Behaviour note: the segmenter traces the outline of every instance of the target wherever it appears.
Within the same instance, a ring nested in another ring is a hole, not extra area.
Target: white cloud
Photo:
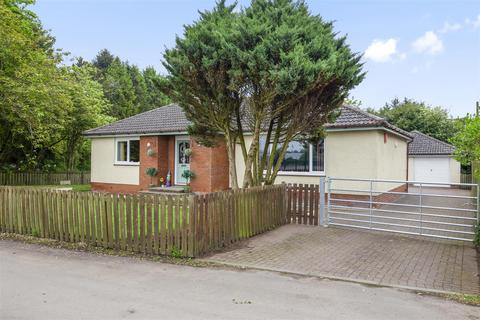
[[[397,53],[397,45],[398,39],[391,38],[385,41],[381,40],[374,40],[365,51],[364,57],[375,62],[386,62],[391,60],[393,56]]]
[[[462,25],[458,23],[455,23],[451,24],[447,22],[445,22],[443,26],[439,31],[439,33],[445,33],[457,31],[461,29],[462,27]]]
[[[472,24],[474,28],[479,28],[480,26],[480,14],[479,14],[476,19],[477,20],[472,21]]]
[[[473,20],[469,19],[471,18],[466,18],[465,20],[465,24],[467,25],[471,25],[475,29],[480,27],[480,14],[478,14],[476,18]]]
[[[427,52],[425,53],[436,54],[442,52],[444,48],[443,43],[433,31],[427,31],[424,35],[415,40],[412,44],[414,50],[420,53]]]

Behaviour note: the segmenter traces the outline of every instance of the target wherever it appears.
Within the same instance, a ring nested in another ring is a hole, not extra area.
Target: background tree
[[[456,159],[460,161],[463,165],[468,165],[473,163],[478,165],[472,167],[478,168],[476,173],[478,179],[480,180],[480,117],[474,117],[468,116],[465,120],[465,124],[463,128],[451,139],[456,148],[455,153]]]
[[[132,80],[132,84],[134,89],[136,99],[135,100],[135,107],[136,113],[147,111],[151,109],[148,104],[147,95],[147,88],[144,76],[143,75],[137,66],[133,65],[127,65],[127,69]],[[152,106],[152,108],[159,107],[161,106]]]
[[[123,64],[117,56],[105,72],[103,83],[105,97],[109,100],[110,106],[109,115],[117,119],[121,119],[132,116],[138,112],[136,100],[137,99],[132,79],[127,67],[124,63]]]
[[[75,65],[65,68],[65,72],[70,82],[68,88],[68,92],[73,106],[67,111],[66,122],[63,128],[62,137],[64,138],[63,145],[63,153],[66,170],[73,170],[79,167],[83,168],[88,167],[84,161],[88,159],[89,151],[87,155],[82,154],[87,150],[82,145],[87,142],[82,136],[82,132],[86,130],[112,121],[111,117],[104,115],[109,106],[103,94],[102,87],[99,83],[94,80],[96,70],[91,64],[84,64],[81,66]]]
[[[107,69],[108,69],[115,59],[115,56],[112,54],[106,49],[102,49],[96,56],[93,60],[92,63],[98,70],[98,77],[101,77],[100,78],[105,75]]]
[[[92,62],[79,58],[69,67],[61,65],[66,54],[59,49],[54,49],[55,39],[42,26],[37,16],[26,8],[35,1],[7,0],[0,0],[0,168],[13,168],[17,170],[60,170],[89,169],[90,157],[89,142],[81,137],[82,131],[116,119],[122,118],[166,104],[169,99],[160,91],[166,80],[152,68],[142,71],[137,67],[122,61],[106,49],[101,50]]]
[[[170,74],[170,95],[185,109],[187,116],[193,123],[193,133],[202,139],[210,139],[213,132],[223,134],[227,144],[232,185],[236,187],[235,144],[239,142],[246,167],[244,174],[244,187],[256,185],[273,183],[285,155],[289,142],[298,139],[315,139],[322,135],[322,126],[342,104],[351,89],[361,82],[364,76],[361,70],[360,56],[352,52],[346,43],[346,37],[338,37],[331,23],[325,22],[318,16],[311,15],[305,3],[286,0],[269,1],[265,0],[254,0],[250,6],[239,13],[234,12],[234,6],[226,6],[224,1],[220,1],[213,11],[201,13],[199,21],[185,28],[184,37],[176,39],[176,47],[166,51],[164,64]],[[260,135],[265,135],[266,145],[271,147],[273,156],[268,157],[266,148],[260,150]],[[243,135],[247,132],[252,135],[253,142],[248,146]]]
[[[102,85],[104,93],[110,105],[110,109],[107,111],[108,115],[117,119],[121,119],[168,104],[170,100],[162,91],[165,84],[166,78],[158,74],[151,66],[142,71],[137,66],[121,60],[119,57],[115,56],[106,49],[102,49],[91,63],[97,68],[96,78]]]
[[[458,130],[459,123],[459,119],[454,120],[449,116],[448,111],[440,107],[431,107],[424,103],[405,98],[402,102],[398,98],[394,98],[390,103],[386,103],[385,106],[378,110],[371,109],[367,109],[368,112],[379,115],[392,124],[404,130],[409,131],[417,130],[440,140],[447,142],[455,135]]]
[[[167,86],[167,81],[166,77],[159,75],[153,67],[147,67],[143,72],[143,76],[145,80],[146,89],[146,102],[149,109],[165,105],[171,102],[167,95],[165,95],[164,91]]]
[[[24,7],[34,1],[27,1],[1,0],[0,6],[0,164],[13,163],[22,168],[32,168],[37,167],[39,161],[49,156],[52,152],[52,148],[62,140],[59,134],[64,124],[65,112],[72,106],[65,88],[66,83],[57,65],[61,60],[61,55],[53,49],[54,38],[44,30],[36,15]]]

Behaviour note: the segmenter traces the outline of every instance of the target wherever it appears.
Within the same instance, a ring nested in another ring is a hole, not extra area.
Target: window
[[[288,146],[287,150],[281,165],[279,172],[282,173],[295,173],[295,172],[308,174],[309,173],[316,174],[324,172],[324,140],[320,140],[316,143],[311,144],[307,142],[297,141],[291,141]],[[265,146],[265,140],[261,139],[260,143],[261,155]],[[271,147],[269,145],[269,152],[268,157],[270,157]]]
[[[296,141],[289,142],[289,144],[279,171],[292,172],[290,171],[297,172],[309,172],[309,144]]]
[[[312,170],[310,171],[319,172],[324,172],[324,140],[322,139],[316,143],[311,145],[312,153]]]
[[[133,138],[131,139],[118,139],[116,142],[116,163],[121,164],[138,164],[140,155],[140,142],[138,138]]]

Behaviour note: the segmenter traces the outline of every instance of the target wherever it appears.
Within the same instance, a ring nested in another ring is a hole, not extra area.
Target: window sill
[[[115,161],[114,166],[138,166],[140,165],[139,162],[134,162],[136,163],[130,162],[116,162]]]
[[[309,176],[318,177],[325,176],[325,172],[279,172],[278,171],[277,176]]]

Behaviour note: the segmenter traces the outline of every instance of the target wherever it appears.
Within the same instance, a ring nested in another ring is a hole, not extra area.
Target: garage
[[[417,181],[436,182],[451,183],[450,166],[450,158],[423,158],[417,157],[413,158],[414,180]]]
[[[453,158],[454,146],[429,136],[417,131],[413,131],[414,139],[409,145],[409,180],[427,182],[460,183],[460,163]]]

